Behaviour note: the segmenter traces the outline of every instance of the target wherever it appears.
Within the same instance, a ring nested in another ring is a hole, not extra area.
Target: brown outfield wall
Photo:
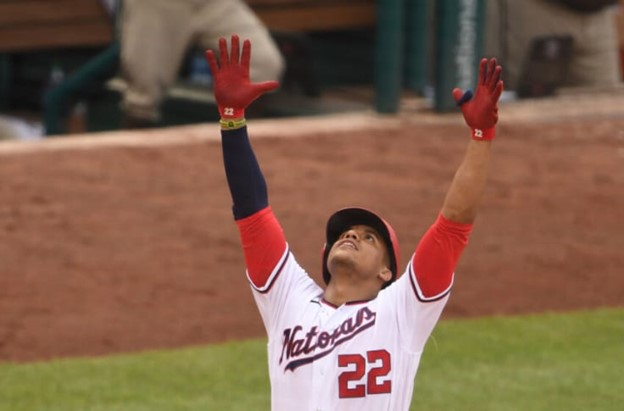
[[[211,124],[142,133],[124,133],[50,140],[32,145],[7,143],[0,146],[0,360],[27,361],[63,356],[93,355],[200,344],[265,335],[244,276],[244,265],[223,171],[217,125]],[[552,122],[552,106],[542,102],[535,106],[502,106],[492,174],[471,241],[459,263],[454,290],[444,317],[510,314],[624,305],[624,116],[615,108],[592,114],[571,106]],[[398,230],[404,265],[425,228],[434,220],[469,137],[458,115],[437,116],[420,112],[408,103],[400,117],[384,117],[362,114],[326,119],[250,123],[250,133],[270,189],[270,200],[299,262],[319,281],[323,226],[328,215],[339,207],[354,204],[376,209]],[[284,138],[300,131],[307,134],[301,138]]]

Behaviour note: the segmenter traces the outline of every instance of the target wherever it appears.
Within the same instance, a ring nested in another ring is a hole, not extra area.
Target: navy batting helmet
[[[323,279],[327,285],[330,281],[331,275],[327,267],[327,261],[329,253],[333,245],[343,232],[356,225],[365,225],[374,228],[381,236],[385,242],[390,262],[390,269],[393,277],[382,286],[383,289],[396,280],[397,274],[397,268],[399,260],[399,246],[397,237],[393,229],[388,222],[369,210],[361,208],[353,207],[339,210],[332,215],[328,220],[326,228],[326,240],[323,251]]]

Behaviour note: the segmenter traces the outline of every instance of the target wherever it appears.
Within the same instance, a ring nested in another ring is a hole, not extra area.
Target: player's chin
[[[340,260],[344,259],[349,260],[356,258],[357,251],[355,248],[343,246],[335,247],[330,251],[328,257],[328,262],[335,259]]]
[[[334,273],[336,269],[343,268],[353,268],[357,263],[356,250],[352,249],[336,249],[338,250],[332,250],[328,257],[327,264],[329,271]]]

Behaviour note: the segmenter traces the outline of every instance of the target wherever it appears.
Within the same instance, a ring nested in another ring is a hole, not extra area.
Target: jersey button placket
[[[318,409],[318,399],[320,387],[322,386],[322,379],[319,378],[317,367],[317,363],[313,361],[309,365],[310,369],[309,369],[311,380],[311,399],[308,405],[310,410],[314,410]],[[321,304],[316,314],[316,326],[321,329],[325,318],[323,306]],[[308,355],[314,355],[314,352],[313,352]]]
[[[328,378],[333,378],[330,367],[335,359],[332,355],[328,355],[319,359],[315,363],[315,378],[320,384],[319,389],[316,394],[315,401],[316,399],[316,409],[328,410],[327,406],[331,389],[327,390],[332,385]]]
[[[311,397],[314,405],[313,409],[320,410],[319,402],[322,396],[322,388],[324,384],[324,379],[322,373],[320,372],[321,366],[316,362],[312,363],[313,368],[312,373],[312,393]]]
[[[319,410],[323,409],[322,405],[324,400],[325,390],[327,385],[326,376],[325,378],[328,358],[320,358],[311,363],[312,369],[312,395],[313,403],[311,408],[315,410]],[[325,319],[319,325],[319,332],[325,331],[325,328],[322,323],[326,321],[328,312],[324,310],[322,310],[321,318]],[[323,350],[316,348],[314,354],[317,354]]]

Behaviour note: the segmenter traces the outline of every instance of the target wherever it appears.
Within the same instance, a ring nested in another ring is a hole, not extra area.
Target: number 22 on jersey
[[[344,354],[338,356],[338,366],[341,368],[349,368],[340,374],[338,379],[339,385],[339,394],[340,398],[355,398],[364,397],[370,394],[382,394],[391,392],[392,385],[391,380],[384,379],[391,370],[391,357],[387,350],[373,350],[367,352],[365,357],[360,354]],[[371,366],[367,373],[367,364]]]

